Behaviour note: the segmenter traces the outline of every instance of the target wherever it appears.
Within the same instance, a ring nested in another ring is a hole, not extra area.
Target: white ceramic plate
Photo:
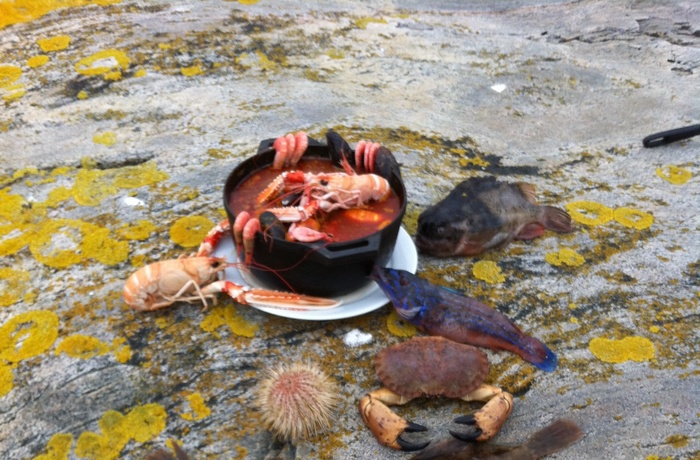
[[[371,282],[366,286],[352,293],[335,298],[343,303],[339,306],[329,310],[303,312],[270,308],[256,307],[260,310],[270,314],[293,319],[312,320],[333,320],[358,316],[376,310],[390,301],[379,288],[375,282]],[[397,237],[396,245],[388,263],[387,267],[405,270],[415,274],[417,267],[417,250],[410,236],[402,226]],[[242,272],[235,268],[229,268],[224,271],[224,279],[228,280],[237,284],[263,288],[265,287],[258,282],[248,274],[244,276]],[[229,235],[220,240],[212,255],[216,257],[224,257],[230,262],[235,262],[237,258],[233,246],[232,240]]]

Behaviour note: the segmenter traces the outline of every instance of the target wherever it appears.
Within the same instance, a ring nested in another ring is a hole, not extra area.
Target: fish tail
[[[547,346],[537,339],[531,336],[523,335],[521,339],[521,343],[518,344],[518,350],[517,354],[527,361],[544,371],[549,372],[553,371],[557,366],[558,362],[558,358]]]
[[[563,209],[551,206],[543,206],[541,220],[542,225],[544,225],[546,229],[562,233],[565,233],[573,231],[572,220],[569,214]]]
[[[583,433],[576,423],[570,420],[562,419],[558,419],[546,427],[533,434],[522,446],[528,449],[532,454],[532,458],[539,458],[562,450],[577,442],[583,437]]]

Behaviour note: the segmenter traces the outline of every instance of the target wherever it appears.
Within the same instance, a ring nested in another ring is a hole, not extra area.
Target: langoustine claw
[[[427,430],[424,426],[405,420],[394,413],[386,405],[400,405],[422,396],[440,396],[487,403],[473,415],[458,418],[457,422],[473,425],[475,430],[468,434],[449,432],[460,439],[483,441],[496,435],[512,411],[513,399],[511,395],[494,386],[482,384],[488,374],[488,362],[484,353],[472,346],[458,343],[439,337],[417,337],[410,340],[388,348],[378,353],[375,359],[375,368],[379,378],[385,386],[368,394],[359,401],[359,409],[363,420],[381,444],[391,448],[407,451],[424,449],[429,443],[412,443],[400,438],[403,433]]]

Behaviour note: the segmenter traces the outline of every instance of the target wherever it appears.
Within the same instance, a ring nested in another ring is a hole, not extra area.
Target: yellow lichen
[[[329,58],[334,59],[341,59],[345,58],[345,53],[344,51],[339,49],[334,48],[327,51],[326,54]]]
[[[561,248],[558,252],[550,253],[545,254],[545,261],[550,264],[556,266],[560,266],[565,265],[569,266],[576,267],[580,266],[585,263],[585,259],[575,251],[569,248]]]
[[[13,65],[0,65],[0,88],[6,89],[10,87],[22,76],[22,72],[21,68]]]
[[[48,56],[44,55],[38,55],[32,57],[27,60],[27,66],[31,68],[35,68],[40,67],[44,65],[49,62],[50,58]]]
[[[238,0],[239,3],[243,5],[253,5],[258,3],[260,1],[258,0]]]
[[[38,38],[37,43],[41,49],[45,52],[58,51],[66,49],[70,45],[71,39],[68,35],[60,35],[58,36],[51,37],[47,38],[39,39]]]
[[[11,391],[13,387],[13,375],[12,371],[13,367],[12,365],[8,365],[0,362],[0,397],[3,397]]]
[[[109,346],[105,343],[95,337],[79,334],[74,334],[63,339],[56,348],[56,354],[59,355],[64,353],[73,358],[88,359],[97,356],[106,354],[109,350]]]
[[[392,309],[386,319],[386,323],[388,331],[392,334],[399,337],[412,337],[417,333],[417,329],[411,324],[403,320],[394,309]]]
[[[586,201],[579,201],[566,204],[565,206],[571,217],[575,221],[584,225],[595,226],[606,223],[613,218],[613,209],[596,202]]]
[[[157,231],[157,226],[151,222],[144,220],[140,220],[135,222],[124,224],[117,230],[117,234],[122,238],[130,240],[136,240],[140,241],[148,239],[153,232]]]
[[[28,283],[31,278],[29,272],[22,270],[17,270],[9,268],[0,268],[0,307],[5,307],[11,305],[21,299],[24,294],[28,291],[29,287]]]
[[[167,174],[158,170],[154,162],[148,162],[140,165],[107,170],[97,170],[89,168],[84,168],[78,171],[75,184],[71,190],[71,194],[77,203],[83,206],[97,206],[107,197],[115,195],[119,188],[131,189],[155,184],[168,178]]]
[[[677,434],[675,435],[671,435],[666,438],[666,443],[670,445],[675,448],[681,448],[686,447],[689,443],[690,439],[687,435]]]
[[[198,246],[210,230],[214,227],[214,223],[206,217],[200,216],[187,216],[177,220],[170,228],[170,239],[175,243],[186,248]]]
[[[0,329],[0,361],[15,363],[38,355],[49,349],[53,344],[58,336],[58,317],[55,313],[45,310],[36,310],[18,314],[9,319]]]
[[[124,167],[114,170],[114,185],[120,188],[131,189],[149,185],[153,185],[169,178],[168,174],[157,169],[157,165],[153,162],[147,162],[140,165],[129,167]]]
[[[105,132],[103,133],[98,133],[93,135],[93,142],[97,144],[101,144],[109,147],[114,145],[117,141],[116,134],[113,132]]]
[[[251,338],[255,335],[259,328],[257,324],[249,322],[231,305],[220,305],[210,309],[209,313],[200,324],[201,329],[211,333],[216,337],[221,338],[216,331],[221,325],[227,325],[235,335]]]
[[[92,4],[101,5],[106,5],[118,3],[122,0],[49,0],[35,1],[28,0],[24,1],[0,1],[0,29],[9,25],[27,22],[38,18],[55,10],[72,7],[79,7]]]
[[[501,269],[495,262],[487,260],[482,260],[475,263],[472,270],[474,276],[478,279],[486,282],[490,284],[497,284],[505,281],[505,276],[501,273]]]
[[[204,399],[200,393],[194,393],[187,396],[186,398],[188,401],[191,409],[194,414],[189,413],[185,413],[181,414],[181,417],[186,420],[200,420],[209,416],[211,412],[210,408],[206,406]]]
[[[649,331],[653,333],[658,333],[660,330],[661,329],[657,326],[651,326],[650,328],[649,326]]]
[[[92,459],[109,460],[119,458],[120,452],[131,439],[141,443],[151,440],[163,431],[166,425],[167,415],[164,408],[158,404],[147,404],[142,406],[138,406],[133,409],[125,416],[117,411],[107,411],[98,422],[102,434],[91,432],[82,432],[77,442],[75,453],[78,457]]]
[[[128,259],[129,251],[129,247],[128,242],[115,240],[109,237],[109,230],[105,228],[97,227],[83,238],[82,246],[85,256],[93,259],[105,265],[116,265]]]
[[[84,100],[88,98],[89,96],[89,95],[86,91],[82,90],[76,94],[76,98],[80,100]]]
[[[673,165],[668,165],[656,169],[656,174],[661,178],[667,181],[672,184],[676,185],[680,185],[684,184],[689,181],[692,177],[692,173],[686,169]]]
[[[628,228],[634,228],[638,230],[643,230],[648,228],[654,223],[654,218],[651,214],[631,208],[625,207],[621,207],[614,210],[614,219],[619,223]]]
[[[132,355],[132,351],[125,338],[120,337],[114,339],[112,343],[112,349],[114,353],[116,361],[123,364],[127,363],[131,359]]]
[[[6,89],[13,92],[3,95],[3,99],[9,102],[11,102],[21,98],[26,94],[26,92],[23,85],[19,84],[19,85],[8,86]]]
[[[70,449],[73,443],[73,435],[68,433],[55,433],[47,443],[47,453],[39,455],[33,458],[33,460],[68,460],[69,458]]]
[[[269,59],[261,50],[256,50],[256,55],[258,62],[259,66],[264,70],[268,70],[272,71],[278,68],[277,63]]]
[[[612,363],[621,363],[630,360],[641,362],[652,360],[655,356],[655,351],[653,343],[647,338],[636,336],[632,336],[617,340],[595,337],[589,343],[589,348],[593,355],[602,361]]]
[[[191,77],[205,73],[199,64],[188,67],[184,67],[180,69],[181,74],[187,77]]]
[[[118,72],[121,76],[121,71],[128,68],[130,61],[129,57],[122,51],[114,49],[108,49],[96,53],[77,62],[74,67],[77,73],[90,76],[108,74],[110,79],[114,79],[114,72]]]
[[[387,24],[387,21],[385,19],[372,17],[362,17],[364,18],[359,18],[354,21],[355,24],[358,28],[362,29],[366,29],[367,25],[371,23]]]
[[[64,268],[82,261],[91,258],[108,265],[113,265],[122,262],[128,258],[128,243],[114,240],[108,237],[109,233],[108,229],[79,220],[65,219],[46,220],[37,230],[34,238],[30,244],[30,249],[36,260],[45,265],[57,268]]]

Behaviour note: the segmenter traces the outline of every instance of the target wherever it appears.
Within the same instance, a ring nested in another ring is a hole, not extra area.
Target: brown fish
[[[534,186],[523,182],[514,183],[498,182],[494,176],[470,178],[457,185],[448,196],[422,213],[418,220],[418,229],[415,240],[421,252],[440,257],[477,255],[491,248],[507,245],[513,239],[533,239],[542,235],[546,229],[564,233],[573,231],[570,215],[562,209],[550,206],[543,206],[536,203]]]
[[[190,460],[190,458],[184,450],[179,446],[177,442],[172,441],[172,445],[175,455],[169,451],[162,449],[158,449],[150,453],[144,460]]]
[[[579,441],[583,436],[581,429],[571,420],[559,419],[531,436],[526,442],[518,446],[500,446],[487,442],[482,443],[476,442],[464,442],[454,438],[447,438],[429,447],[418,455],[414,456],[412,460],[469,460],[473,459],[488,460],[534,460],[559,451]]]

